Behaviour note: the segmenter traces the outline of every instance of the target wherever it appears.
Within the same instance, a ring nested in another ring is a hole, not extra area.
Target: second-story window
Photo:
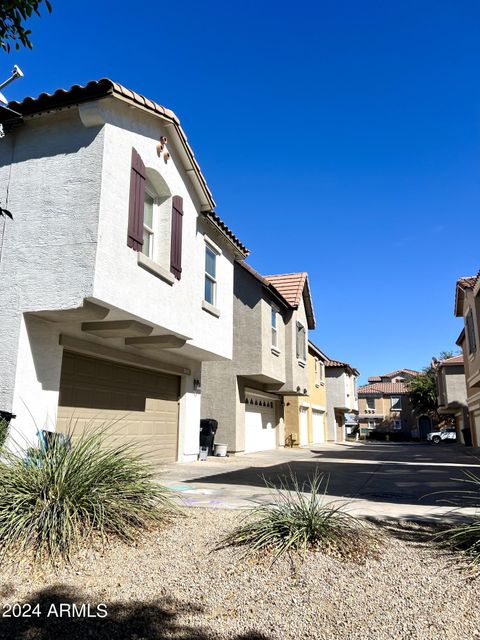
[[[206,245],[205,254],[205,286],[204,297],[205,301],[212,305],[216,306],[216,300],[217,294],[216,290],[217,286],[216,273],[216,265],[217,253],[208,245]]]
[[[366,399],[366,403],[367,409],[371,410],[375,410],[375,398],[371,397],[369,397]]]
[[[398,396],[399,397],[391,397],[391,410],[394,411],[401,411],[402,407],[402,398]]]
[[[271,312],[271,324],[272,342],[272,346],[276,348],[278,348],[278,328],[277,324],[278,318],[278,313],[276,309],[272,307]]]
[[[474,354],[477,348],[475,332],[475,328],[473,318],[473,313],[471,309],[467,312],[466,321],[466,330],[468,342],[469,354]]]
[[[299,322],[297,322],[296,327],[296,353],[297,359],[304,361],[306,360],[306,330],[304,326]]]
[[[144,198],[143,237],[142,251],[148,258],[153,258],[154,232],[154,223],[153,219],[154,213],[154,199],[149,192],[145,191]]]
[[[317,358],[315,358],[315,384],[317,387],[324,383],[324,371],[325,373],[324,363]]]

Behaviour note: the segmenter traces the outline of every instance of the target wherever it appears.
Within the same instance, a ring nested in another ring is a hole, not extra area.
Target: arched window
[[[170,260],[172,216],[172,195],[166,182],[156,170],[147,167],[144,200],[143,243],[142,252],[151,259],[167,269],[170,269]]]

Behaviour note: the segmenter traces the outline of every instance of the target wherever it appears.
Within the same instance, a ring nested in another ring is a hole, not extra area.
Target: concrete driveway
[[[332,500],[348,500],[350,511],[358,515],[377,517],[412,518],[430,519],[445,515],[452,510],[452,500],[460,505],[465,515],[474,513],[471,500],[461,493],[468,487],[460,481],[468,470],[480,477],[480,457],[477,451],[455,444],[439,444],[354,443],[320,445],[305,449],[286,449],[228,458],[210,458],[205,462],[171,465],[164,470],[162,482],[180,492],[187,505],[208,507],[241,508],[252,505],[252,501],[269,501],[272,491],[265,486],[265,481],[276,484],[279,478],[288,478],[292,470],[301,483],[316,471],[328,478],[328,494]]]

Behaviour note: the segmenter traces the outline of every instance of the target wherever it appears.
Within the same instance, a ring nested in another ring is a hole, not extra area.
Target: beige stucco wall
[[[308,382],[308,394],[303,396],[287,396],[284,398],[285,404],[284,412],[285,420],[285,442],[288,444],[290,438],[293,438],[294,444],[299,445],[300,421],[300,406],[307,407],[308,439],[308,443],[313,443],[313,410],[325,412],[324,429],[324,438],[326,441],[326,406],[327,404],[325,380],[321,381],[318,387],[315,383],[315,362],[316,358],[309,350],[307,358]]]

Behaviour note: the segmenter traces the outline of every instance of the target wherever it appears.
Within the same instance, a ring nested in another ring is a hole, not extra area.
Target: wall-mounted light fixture
[[[201,390],[201,383],[199,379],[195,378],[193,381],[193,388],[195,392],[197,392]]]

